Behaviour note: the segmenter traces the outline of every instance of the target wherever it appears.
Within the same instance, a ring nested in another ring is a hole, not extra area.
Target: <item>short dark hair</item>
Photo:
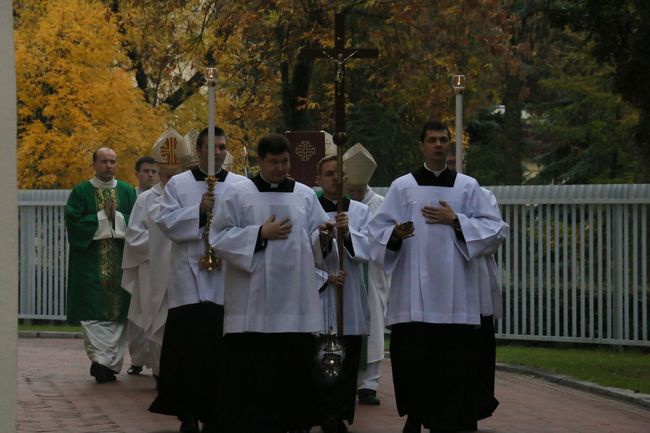
[[[420,141],[423,142],[426,136],[426,132],[430,130],[435,131],[446,131],[449,139],[451,139],[451,135],[448,126],[444,122],[437,120],[428,120],[424,125],[421,132],[420,137]]]
[[[337,161],[337,155],[330,155],[324,157],[318,161],[317,166],[317,173],[320,177],[322,167],[326,162],[333,161]]]
[[[277,133],[268,133],[262,137],[258,143],[257,148],[257,153],[259,158],[264,159],[268,154],[275,155],[279,155],[290,151],[290,147],[289,142],[285,136],[281,134]]]
[[[147,156],[143,156],[138,159],[135,164],[135,172],[139,172],[143,164],[156,164],[156,162],[153,157]]]
[[[204,139],[206,139],[208,135],[209,129],[208,127],[205,127],[199,134],[197,138],[196,144],[196,148],[199,149]],[[214,129],[215,133],[215,137],[222,136],[227,138],[225,131],[221,128],[215,125]]]

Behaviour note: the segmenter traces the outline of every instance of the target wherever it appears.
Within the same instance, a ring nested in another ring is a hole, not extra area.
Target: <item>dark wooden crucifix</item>
[[[378,49],[366,48],[345,48],[345,15],[338,12],[335,16],[335,43],[334,48],[311,48],[303,49],[301,54],[315,58],[328,59],[334,62],[335,68],[335,131],[333,139],[337,147],[337,172],[338,178],[337,207],[338,213],[343,212],[343,165],[342,161],[343,147],[348,139],[345,127],[345,65],[350,59],[363,58],[378,58]],[[337,292],[338,303],[337,308],[337,327],[339,335],[343,336],[343,287],[339,284]],[[339,241],[337,242],[339,259],[339,269],[343,270],[344,245],[343,235],[339,230],[338,237]]]

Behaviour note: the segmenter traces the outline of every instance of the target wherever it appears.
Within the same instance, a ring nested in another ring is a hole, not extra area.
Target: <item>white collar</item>
[[[267,183],[269,184],[271,189],[277,189],[279,185],[279,183],[273,183],[269,181],[265,178],[264,177],[260,172],[259,174],[262,179],[263,180]]]
[[[432,170],[426,165],[426,161],[424,164],[424,168],[435,175],[437,177],[439,177],[442,172],[447,169],[447,165],[445,163],[445,168],[442,168],[444,169],[438,171]]]
[[[90,183],[96,188],[115,188],[117,185],[117,180],[114,178],[110,181],[107,182],[103,181],[96,177],[94,177],[90,179]]]

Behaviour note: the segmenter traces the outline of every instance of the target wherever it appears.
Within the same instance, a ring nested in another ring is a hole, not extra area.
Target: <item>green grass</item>
[[[605,349],[587,349],[530,347],[507,345],[497,347],[497,362],[535,367],[572,377],[576,379],[590,381],[601,385],[622,388],[650,394],[650,354],[628,349],[623,353],[619,353]]]
[[[32,324],[18,323],[18,331],[39,331],[62,332],[81,332],[82,330],[81,325],[72,325],[64,323],[58,324]]]

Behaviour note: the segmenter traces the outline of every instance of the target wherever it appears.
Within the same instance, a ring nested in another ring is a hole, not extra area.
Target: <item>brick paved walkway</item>
[[[149,413],[146,409],[155,394],[153,379],[148,375],[138,376],[118,375],[118,382],[99,385],[88,374],[89,363],[84,353],[82,340],[69,339],[31,339],[21,338],[18,342],[18,432],[43,433],[177,433],[178,424],[174,418]],[[497,377],[497,395],[502,404],[493,417],[478,424],[482,433],[650,433],[650,411],[635,406],[516,374],[498,372]],[[351,433],[401,433],[403,421],[397,417],[390,375],[390,367],[387,360],[384,365],[384,379],[379,394],[383,404],[378,407],[359,407]],[[314,428],[311,432],[318,433],[320,429]]]

